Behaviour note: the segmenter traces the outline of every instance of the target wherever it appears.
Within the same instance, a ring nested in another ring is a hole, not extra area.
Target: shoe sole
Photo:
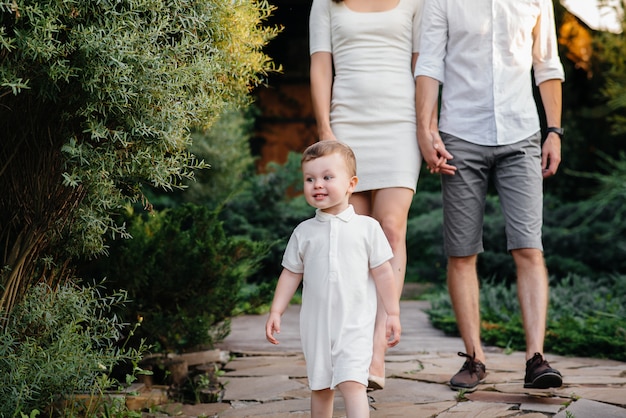
[[[524,388],[539,389],[557,388],[562,386],[562,376],[558,374],[554,373],[546,373],[539,376],[532,382],[524,384]]]
[[[478,385],[482,384],[485,380],[484,378],[476,383],[476,385],[472,386],[462,386],[453,384],[449,381],[448,385],[452,390],[459,391],[472,392],[476,390],[478,386]]]

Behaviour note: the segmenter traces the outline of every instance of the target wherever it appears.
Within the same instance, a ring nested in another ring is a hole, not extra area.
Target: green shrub
[[[29,287],[41,277],[35,261],[52,256],[58,265],[67,266],[79,257],[99,256],[106,252],[106,240],[111,236],[125,236],[126,230],[114,221],[126,205],[146,200],[141,188],[146,185],[165,190],[182,188],[198,167],[205,167],[190,152],[192,128],[205,129],[227,109],[246,105],[252,101],[251,89],[266,82],[267,73],[276,70],[271,58],[263,52],[268,42],[280,32],[280,28],[265,25],[275,7],[267,1],[110,0],[96,1],[72,1],[0,1],[0,130],[2,134],[0,192],[0,240],[3,244],[0,276],[0,307],[9,309]],[[65,277],[53,277],[48,270],[45,279],[61,282]]]
[[[292,152],[288,156],[286,163],[282,165],[272,163],[268,165],[268,172],[253,177],[242,192],[226,203],[220,217],[224,222],[224,227],[228,234],[248,237],[253,240],[270,243],[270,249],[259,270],[249,282],[255,285],[254,297],[266,303],[271,301],[274,286],[280,273],[283,253],[291,233],[298,223],[314,215],[314,209],[309,206],[302,195],[302,178],[300,166],[301,154]]]
[[[108,296],[103,296],[98,286],[77,286],[69,283],[52,290],[46,284],[39,284],[29,290],[22,302],[2,318],[3,326],[0,334],[0,417],[19,417],[21,413],[27,414],[36,409],[42,411],[53,407],[54,403],[76,393],[85,393],[98,395],[118,383],[106,377],[116,365],[126,361],[137,364],[142,350],[119,347],[118,342],[129,332],[128,325],[122,322],[111,310],[128,302],[127,295],[124,291],[115,292]]]
[[[127,227],[133,238],[116,242],[110,251],[110,256],[102,262],[100,274],[106,274],[113,286],[124,286],[132,300],[123,316],[128,318],[143,317],[143,324],[137,334],[159,350],[172,351],[183,351],[203,346],[210,346],[225,337],[230,329],[227,322],[238,302],[239,293],[243,284],[257,269],[259,260],[266,254],[266,245],[246,238],[227,236],[218,217],[220,211],[186,203],[179,207],[156,212],[148,216],[132,216]]]
[[[575,275],[571,275],[551,285],[545,351],[565,355],[597,357],[606,357],[622,361],[626,361],[626,275],[616,275],[590,279]],[[525,351],[525,339],[517,295],[516,286],[504,283],[495,283],[493,279],[482,283],[480,292],[481,302],[481,334],[484,344],[510,348]],[[428,313],[433,325],[451,335],[459,335],[447,290],[443,290],[431,298],[431,308]]]

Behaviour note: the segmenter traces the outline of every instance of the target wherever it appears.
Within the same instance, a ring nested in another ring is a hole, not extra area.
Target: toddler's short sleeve
[[[313,0],[309,18],[309,40],[310,54],[317,52],[332,52],[331,30],[330,17],[330,0]]]
[[[393,257],[393,251],[379,223],[373,219],[370,223],[370,248],[369,263],[371,269],[378,267]]]
[[[283,255],[282,266],[290,271],[294,273],[304,273],[304,268],[303,261],[298,242],[298,237],[295,230],[291,236],[288,242],[287,246]]]

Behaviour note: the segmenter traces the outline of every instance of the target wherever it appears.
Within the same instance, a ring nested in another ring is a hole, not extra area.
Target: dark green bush
[[[273,294],[273,289],[281,270],[282,255],[292,231],[301,221],[314,215],[314,209],[309,206],[302,195],[302,178],[300,166],[301,153],[290,153],[285,164],[269,164],[266,173],[253,177],[244,190],[226,203],[220,217],[224,222],[224,229],[229,235],[246,236],[253,240],[270,243],[271,247],[258,272],[249,282],[259,287],[253,295],[261,301],[270,302]]]
[[[137,350],[117,346],[120,340],[133,331],[111,311],[129,301],[124,291],[113,292],[108,296],[103,295],[98,286],[79,286],[68,283],[53,290],[44,284],[38,284],[29,290],[22,301],[10,313],[3,316],[0,336],[0,417],[19,417],[21,413],[27,414],[36,409],[41,411],[55,407],[55,402],[75,393],[88,393],[96,396],[119,383],[108,378],[113,367],[122,362],[138,363],[144,347]]]
[[[260,259],[265,255],[266,245],[246,238],[227,236],[218,217],[220,211],[186,203],[179,207],[156,212],[148,216],[132,216],[127,227],[133,238],[115,242],[107,260],[103,260],[102,274],[106,274],[114,286],[123,285],[132,299],[124,315],[129,318],[143,317],[143,325],[137,334],[159,350],[172,351],[183,351],[211,345],[225,337],[229,331],[228,320],[237,305],[241,286],[256,271]]]

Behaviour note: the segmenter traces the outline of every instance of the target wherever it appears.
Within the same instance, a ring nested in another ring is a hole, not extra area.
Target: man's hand
[[[555,133],[552,132],[548,134],[542,148],[542,162],[541,160],[542,174],[543,178],[547,178],[556,174],[561,161],[561,138]]]
[[[454,175],[456,171],[456,167],[452,165],[448,164],[448,160],[453,159],[453,156],[446,150],[445,146],[438,133],[439,132],[425,131],[418,132],[418,141],[421,153],[431,174],[437,174]]]

